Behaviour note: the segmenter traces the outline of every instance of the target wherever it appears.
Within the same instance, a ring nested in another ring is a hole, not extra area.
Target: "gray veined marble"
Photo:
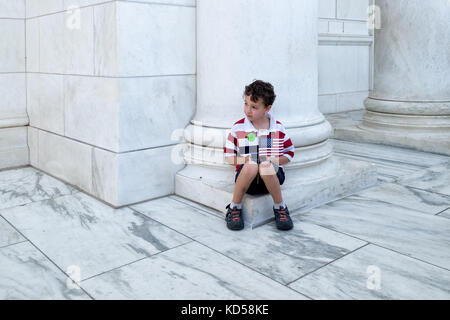
[[[164,198],[133,206],[137,210],[166,225],[173,229],[183,233],[203,244],[279,282],[286,284],[364,245],[366,242],[338,233],[310,223],[297,224],[292,231],[286,232],[279,231],[273,223],[254,229],[247,228],[240,232],[236,232],[228,230],[224,219],[219,219],[212,215],[168,198]]]
[[[432,167],[413,174],[409,176],[403,178],[398,181],[398,183],[409,186],[443,194],[450,195],[450,162]]]
[[[346,154],[340,153],[335,153],[336,156],[339,157],[360,160],[369,162],[375,165],[378,175],[381,176],[381,180],[385,180],[389,178],[389,180],[394,181],[400,177],[409,174],[411,174],[423,168],[420,167],[404,164],[400,164],[395,162],[383,160],[369,158],[365,157]]]
[[[114,209],[82,193],[33,203],[0,211],[0,213],[38,247],[63,270],[74,265],[80,267],[81,279],[85,279],[89,277],[168,249],[192,240],[170,229],[151,219],[128,208]]]
[[[450,219],[450,208],[440,213],[439,216],[443,217],[448,218]]]
[[[398,184],[394,183],[386,183],[376,187],[370,188],[358,193],[358,195],[395,204],[430,214],[436,214],[449,207],[450,207],[450,196],[446,196]]]
[[[6,221],[1,217],[0,218],[0,248],[3,247],[27,240],[19,233]]]
[[[201,237],[199,241],[235,260],[283,284],[287,284],[310,272],[319,268],[366,244],[366,242],[327,229],[313,224],[307,223],[297,224],[290,232],[283,232],[277,229],[273,222],[246,233],[240,233],[231,241],[227,235],[217,235],[213,237]]]
[[[442,267],[450,269],[450,225],[450,220],[438,216],[423,214],[422,212],[370,198],[354,195],[311,210],[310,212],[294,217],[294,223],[303,223],[307,222],[316,224],[357,237],[363,240],[377,244]]]
[[[306,297],[285,286],[262,275],[196,242],[192,242],[100,275],[82,282],[81,286],[96,299],[165,299],[178,300],[182,299],[229,300],[267,299],[284,300],[304,300]]]
[[[23,242],[0,249],[0,300],[29,300],[33,299],[45,300],[90,299],[90,297],[73,282],[29,242]]]
[[[450,299],[450,271],[437,267],[374,245],[368,245],[330,264],[319,270],[304,277],[288,286],[315,299],[337,299],[341,300],[360,299],[382,299],[386,300],[409,299]]]
[[[77,190],[52,177],[30,167],[26,167],[19,169],[0,171],[0,209],[12,207],[46,199],[55,198],[64,195],[77,193]]]

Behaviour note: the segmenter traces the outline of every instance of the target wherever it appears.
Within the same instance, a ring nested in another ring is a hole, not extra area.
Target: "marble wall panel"
[[[0,0],[0,18],[25,18],[25,0]]]
[[[50,174],[82,189],[89,193],[92,191],[92,171],[91,167],[92,153],[92,147],[64,137],[39,130],[38,141],[38,168]]]
[[[117,5],[118,14],[119,76],[138,76],[184,74],[195,74],[196,70],[195,7],[159,5],[154,5],[132,2],[125,2],[119,1]]]
[[[175,147],[169,146],[133,152],[123,153],[119,154],[98,149],[94,149],[93,176],[93,195],[102,199],[112,205],[117,207],[150,199],[174,193],[175,174],[184,167],[184,164],[177,164],[173,163],[171,158]]]
[[[337,18],[341,19],[368,20],[368,15],[367,11],[371,0],[337,0]]]
[[[40,54],[39,45],[39,39],[40,19],[27,19],[26,22],[26,72],[39,72],[39,52]]]
[[[94,28],[94,75],[101,76],[114,76],[118,74],[119,63],[118,58],[117,17],[117,9],[116,2],[110,2],[105,4],[96,6],[94,8],[93,24]]]
[[[64,81],[65,132],[65,136],[99,147],[114,151],[118,151],[118,138],[119,134],[118,121],[118,79],[114,78],[75,76],[65,76]]]
[[[7,127],[25,125],[28,123],[28,119],[26,111],[26,98],[25,91],[26,93],[25,84],[26,86],[25,77],[26,79],[25,73],[12,73],[8,74],[0,74],[0,127]]]
[[[27,144],[27,130],[25,126],[19,126],[21,127],[4,128],[0,128],[0,169],[2,169],[26,165],[30,164],[29,163],[29,154]]]
[[[0,33],[2,36],[0,43],[0,72],[25,72],[25,24],[23,19],[0,19]]]
[[[323,45],[319,47],[319,94],[336,93],[345,93],[357,91],[369,91],[369,47],[365,46],[341,46]]]
[[[319,0],[319,18],[335,18],[336,16],[336,0]]]
[[[60,75],[50,74],[28,73],[27,76],[27,108],[31,126],[62,135],[64,135],[64,99],[63,84],[64,76]]]
[[[119,123],[119,152],[143,149],[173,144],[177,143],[179,135],[172,139],[172,135],[182,132],[194,115],[196,107],[196,89],[195,76],[178,76],[174,77],[152,77],[124,78],[120,79],[120,103],[118,115]]]

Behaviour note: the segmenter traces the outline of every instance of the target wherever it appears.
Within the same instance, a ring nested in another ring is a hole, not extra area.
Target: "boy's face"
[[[258,121],[262,119],[269,112],[271,108],[271,106],[265,107],[262,99],[258,97],[258,101],[256,103],[252,101],[251,100],[249,95],[245,95],[245,100],[244,111],[247,117],[250,121]]]

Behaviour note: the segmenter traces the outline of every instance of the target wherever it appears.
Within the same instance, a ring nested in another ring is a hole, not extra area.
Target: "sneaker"
[[[227,212],[225,219],[227,223],[227,227],[232,230],[242,230],[244,227],[244,222],[242,216],[242,209],[238,209],[237,207],[231,208],[229,203],[226,207],[228,209]]]
[[[290,217],[290,215],[287,206],[285,207],[280,207],[280,209],[277,209],[273,208],[276,222],[276,225],[279,230],[289,230],[293,228],[293,223]]]

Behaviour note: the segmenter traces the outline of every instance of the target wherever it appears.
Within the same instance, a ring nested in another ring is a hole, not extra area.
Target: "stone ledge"
[[[352,194],[369,187],[377,184],[377,174],[375,166],[367,162],[333,156],[322,164],[312,167],[308,167],[298,170],[290,170],[286,167],[286,180],[281,188],[284,200],[292,213],[295,209],[297,214],[329,202]],[[210,169],[198,166],[189,165],[176,175],[175,194],[195,201],[224,213],[226,205],[232,201],[234,185],[234,174],[231,170],[215,169]],[[243,214],[246,228],[254,228],[273,220],[273,201],[271,195],[254,196],[245,194],[243,201]]]
[[[416,150],[446,155],[450,155],[450,132],[445,132],[445,131],[433,133],[434,132],[406,131],[402,131],[396,132],[392,130],[387,130],[383,131],[379,130],[363,129],[359,127],[359,124],[353,124],[345,127],[335,128],[333,138],[341,140],[369,143],[388,145],[397,147],[408,148]]]

